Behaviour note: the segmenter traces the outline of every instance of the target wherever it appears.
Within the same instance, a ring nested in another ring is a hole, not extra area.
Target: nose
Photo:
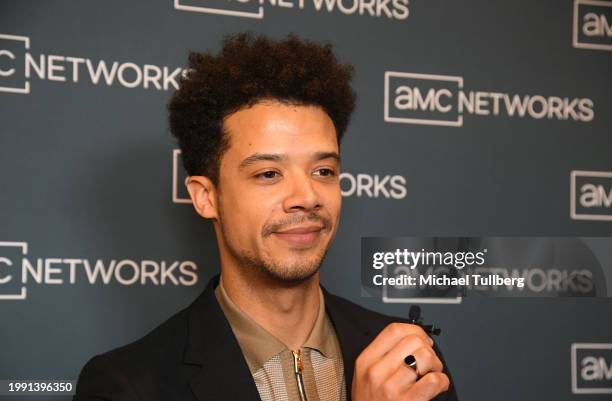
[[[288,191],[283,203],[284,210],[288,213],[299,211],[311,212],[320,209],[322,205],[317,191],[314,184],[313,179],[306,174],[292,176],[288,183]]]

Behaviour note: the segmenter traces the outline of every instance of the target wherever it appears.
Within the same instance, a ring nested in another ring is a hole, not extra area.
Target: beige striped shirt
[[[292,351],[279,340],[244,313],[233,303],[224,289],[221,281],[215,290],[216,297],[237,339],[254,380],[262,401],[286,401],[301,400],[294,370],[294,359]],[[319,312],[312,330],[306,341],[300,349],[303,366],[302,375],[307,401],[346,401],[346,392],[341,349],[333,326],[325,310],[324,295],[319,287],[320,301]]]

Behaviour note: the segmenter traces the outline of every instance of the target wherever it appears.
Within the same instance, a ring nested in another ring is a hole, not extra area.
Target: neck
[[[251,269],[235,269],[222,267],[221,276],[223,287],[231,300],[240,310],[281,341],[291,350],[298,350],[307,339],[313,327],[319,311],[319,276],[318,272],[304,282],[291,286],[254,274]]]

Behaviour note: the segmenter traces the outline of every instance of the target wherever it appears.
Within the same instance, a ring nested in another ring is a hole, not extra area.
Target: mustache
[[[265,225],[262,230],[262,236],[266,237],[270,235],[275,232],[283,230],[291,227],[297,225],[307,222],[315,222],[322,226],[322,231],[327,230],[331,227],[331,221],[329,218],[320,215],[315,212],[311,212],[310,214],[306,215],[295,215],[288,218],[280,222]]]

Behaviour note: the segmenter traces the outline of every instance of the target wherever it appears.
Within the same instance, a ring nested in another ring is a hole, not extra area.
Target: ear
[[[187,188],[194,207],[198,214],[207,219],[215,219],[218,217],[217,200],[217,192],[215,186],[209,178],[205,176],[190,176],[187,180]]]

